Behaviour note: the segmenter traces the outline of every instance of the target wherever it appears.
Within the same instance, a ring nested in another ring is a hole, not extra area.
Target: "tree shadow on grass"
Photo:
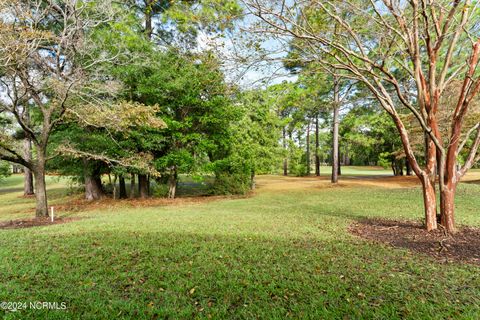
[[[11,187],[9,188],[0,188],[0,195],[3,195],[11,193],[23,193],[23,187]]]

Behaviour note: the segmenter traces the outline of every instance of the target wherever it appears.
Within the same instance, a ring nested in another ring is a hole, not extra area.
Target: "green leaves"
[[[11,171],[10,166],[7,162],[3,161],[0,161],[0,180],[5,177],[7,177],[11,175]]]
[[[238,18],[242,10],[238,2],[234,0],[206,0],[202,1],[175,1],[166,13],[165,11],[164,20],[170,20],[177,25],[180,31],[185,32],[195,32],[199,29],[202,29],[208,32],[219,32],[233,27],[233,21]]]

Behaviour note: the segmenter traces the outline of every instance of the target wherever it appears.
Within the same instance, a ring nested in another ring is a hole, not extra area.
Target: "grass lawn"
[[[84,219],[64,224],[26,229],[0,230],[0,301],[35,301],[66,302],[67,310],[24,310],[3,313],[5,319],[164,319],[189,319],[193,318],[232,319],[480,319],[480,268],[458,263],[441,264],[428,257],[364,241],[349,234],[346,229],[353,221],[366,217],[406,218],[419,220],[422,216],[421,193],[416,185],[387,187],[370,183],[362,186],[358,181],[341,183],[335,187],[330,186],[327,179],[266,176],[258,178],[258,189],[252,197],[139,208],[113,206],[107,209],[61,214],[78,216]],[[21,179],[12,177],[0,184],[0,221],[32,214],[33,200],[21,198]],[[459,224],[480,226],[480,186],[476,184],[462,184],[458,192],[457,215]],[[58,204],[68,199],[65,181],[52,179],[50,183],[50,195]]]
[[[341,166],[341,171],[342,175],[362,176],[371,175],[379,175],[392,176],[393,174],[392,169],[384,169],[383,167],[375,166]],[[322,176],[331,176],[331,166],[321,166],[320,171]],[[314,171],[311,172],[314,174]]]

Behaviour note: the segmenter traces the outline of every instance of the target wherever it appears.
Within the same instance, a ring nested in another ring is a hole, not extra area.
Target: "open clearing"
[[[115,319],[124,318],[147,319],[163,318],[180,319],[203,318],[219,319],[232,318],[266,319],[301,318],[362,319],[476,319],[480,317],[480,279],[478,266],[449,259],[438,260],[426,255],[362,239],[349,233],[348,229],[352,224],[372,218],[421,221],[423,212],[420,189],[415,177],[382,177],[374,174],[343,177],[338,186],[331,186],[325,176],[304,178],[269,176],[258,177],[256,192],[251,196],[242,198],[187,199],[159,202],[151,200],[143,205],[138,201],[113,203],[108,201],[96,203],[88,210],[81,206],[73,210],[65,204],[79,202],[78,195],[70,195],[65,180],[49,178],[50,194],[59,216],[74,220],[68,223],[30,228],[0,230],[0,280],[2,284],[0,295],[1,301],[47,301],[66,302],[67,310],[20,310],[3,314],[6,319],[72,318],[93,319]],[[0,190],[0,221],[29,218],[33,215],[33,199],[21,197],[21,177],[15,175],[2,183]],[[479,173],[474,171],[458,189],[457,214],[459,224],[474,227],[480,227]]]

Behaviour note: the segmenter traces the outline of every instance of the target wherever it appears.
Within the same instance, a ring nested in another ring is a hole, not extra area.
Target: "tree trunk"
[[[427,175],[421,177],[423,196],[424,200],[425,222],[427,231],[431,231],[437,229],[437,212],[436,208],[437,208],[436,200],[435,185]]]
[[[403,161],[401,160],[397,160],[399,167],[399,175],[402,176],[404,175],[403,168]]]
[[[394,176],[397,176],[397,172],[396,169],[397,169],[395,165],[395,161],[393,159],[391,162],[391,168],[393,172]]]
[[[458,144],[453,143],[451,144],[445,157],[440,154],[439,153],[437,158],[438,164],[438,169],[440,193],[440,224],[444,227],[447,232],[452,234],[456,232],[454,215],[455,211],[455,205],[454,201],[458,182],[460,180],[461,176],[457,169],[457,153],[450,150],[450,148],[458,149]]]
[[[98,200],[104,198],[105,194],[103,188],[100,175],[96,172],[91,173],[86,170],[84,176],[85,174],[84,180],[85,178],[85,199],[89,201]]]
[[[335,80],[334,89],[334,105],[333,116],[332,145],[332,170],[331,183],[338,183],[339,167],[339,101],[340,103],[339,96],[339,85],[338,80]]]
[[[286,176],[288,175],[288,151],[286,139],[286,133],[285,126],[282,131],[283,139],[283,146],[285,154],[283,164],[283,175]]]
[[[139,174],[138,177],[138,183],[139,197],[143,199],[147,198],[148,196],[148,185],[147,187],[148,182],[147,175],[143,174]]]
[[[113,195],[113,199],[116,199],[117,191],[117,181],[118,177],[115,173],[114,175],[113,184],[113,189],[112,193]]]
[[[148,5],[146,6],[145,15],[145,34],[148,40],[151,40],[153,32],[153,26],[152,22],[153,18],[153,11],[151,7],[154,4],[152,3],[156,0],[151,0],[145,3]]]
[[[251,190],[253,190],[256,188],[255,175],[256,177],[255,173],[255,170],[252,170],[251,173]]]
[[[441,218],[440,224],[445,228],[448,233],[455,233],[456,230],[455,227],[454,213],[455,209],[454,201],[456,190],[456,184],[452,184],[444,187],[440,194],[440,208],[441,212],[440,216]]]
[[[390,113],[400,135],[407,160],[409,161],[410,166],[422,183],[422,190],[424,203],[425,225],[427,230],[429,231],[437,229],[437,210],[435,187],[435,175],[431,172],[435,173],[436,153],[435,144],[426,141],[426,150],[425,154],[426,158],[426,170],[421,169],[416,159],[409,140],[408,132],[397,113]]]
[[[29,168],[25,167],[24,168],[24,196],[29,196],[34,194],[33,174],[31,170]],[[26,162],[31,162],[32,158],[32,144],[30,139],[26,138],[24,141],[24,155]]]
[[[306,146],[306,175],[309,176],[310,174],[310,162],[311,164],[310,157],[310,122],[309,122],[307,127]]]
[[[39,218],[44,217],[48,217],[48,208],[46,188],[45,175],[45,161],[43,156],[38,156],[37,163],[34,170],[35,185],[36,207],[36,217]]]
[[[119,179],[119,197],[120,199],[124,199],[127,198],[127,192],[126,187],[125,178],[122,174]]]
[[[412,170],[409,162],[408,159],[405,159],[406,167],[406,175],[408,176],[412,176]]]
[[[339,149],[338,159],[337,157],[338,161],[338,170],[337,172],[338,176],[341,176],[342,172],[341,174],[341,170],[342,164],[340,160],[341,158],[340,150]]]
[[[319,147],[319,121],[318,116],[317,114],[315,121],[315,174],[316,176],[320,176],[320,166]]]
[[[349,154],[348,143],[345,143],[345,148],[344,161],[344,165],[345,165],[349,166],[350,164],[350,159]]]
[[[131,174],[130,187],[130,196],[129,194],[130,199],[136,198],[135,197],[135,184],[136,180],[135,175],[134,173]]]
[[[293,141],[293,133],[291,129],[289,132],[289,140],[290,142]],[[292,149],[291,151],[291,146],[289,146],[289,156],[291,160],[293,158]],[[292,174],[292,166],[290,166],[290,174]]]
[[[403,161],[398,159],[393,159],[392,162],[392,166],[394,173],[395,176],[403,176]]]
[[[168,198],[173,199],[174,199],[176,195],[177,179],[178,175],[176,166],[172,166],[168,182],[169,190],[168,194]]]
[[[149,198],[151,194],[150,188],[151,186],[150,187],[151,182],[151,178],[150,174],[148,175],[147,176],[147,194]]]

